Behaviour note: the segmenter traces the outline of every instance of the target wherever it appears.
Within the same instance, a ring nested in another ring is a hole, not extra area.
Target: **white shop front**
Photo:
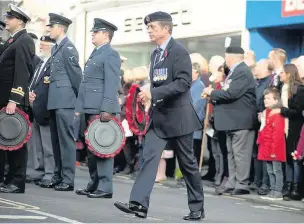
[[[132,4],[108,8],[96,5],[86,9],[75,18],[77,26],[74,32],[74,37],[76,45],[79,51],[82,65],[92,51],[91,36],[90,29],[93,27],[93,18],[102,18],[111,22],[118,27],[118,31],[116,32],[112,41],[112,46],[122,55],[128,58],[125,65],[126,68],[142,65],[148,65],[151,52],[155,46],[150,42],[146,31],[146,27],[143,22],[144,17],[148,14],[157,11],[165,11],[172,15],[174,24],[173,33],[173,37],[183,43],[190,53],[196,52],[200,53],[207,59],[216,54],[224,55],[224,44],[226,36],[232,38],[231,44],[240,45],[247,49],[249,45],[248,41],[247,33],[245,29],[246,7],[246,0],[235,0],[231,1],[221,0],[172,0],[162,1],[157,0],[144,3]]]

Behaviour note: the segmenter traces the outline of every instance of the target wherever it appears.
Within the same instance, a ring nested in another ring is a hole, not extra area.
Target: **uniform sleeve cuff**
[[[8,101],[14,103],[18,105],[19,103],[16,102],[12,100],[10,100]]]

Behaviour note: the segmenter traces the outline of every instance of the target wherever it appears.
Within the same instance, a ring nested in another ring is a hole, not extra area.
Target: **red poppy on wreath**
[[[9,43],[10,45],[13,41],[12,37],[10,40],[9,38]]]
[[[147,112],[145,112],[145,109],[142,103],[138,97],[138,95],[140,91],[140,86],[136,84],[132,84],[129,90],[129,92],[128,96],[126,100],[126,119],[128,122],[130,130],[135,134],[139,136],[141,135],[145,135],[149,124],[149,116]]]
[[[166,49],[164,52],[164,57],[166,58],[168,55],[168,51]]]

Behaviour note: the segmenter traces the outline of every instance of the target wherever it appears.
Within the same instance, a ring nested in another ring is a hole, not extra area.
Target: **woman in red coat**
[[[271,191],[268,195],[261,198],[272,200],[282,200],[283,198],[282,192],[284,183],[283,182],[283,176],[282,163],[286,161],[286,149],[284,128],[285,126],[285,121],[281,114],[278,113],[271,115],[271,111],[282,106],[279,91],[275,89],[266,89],[264,93],[264,102],[266,109],[263,113],[261,121],[261,128],[258,137],[257,144],[259,145],[258,154],[258,160],[267,161],[267,171],[269,176]]]

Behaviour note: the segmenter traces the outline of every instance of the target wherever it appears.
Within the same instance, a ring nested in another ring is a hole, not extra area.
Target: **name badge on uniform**
[[[44,82],[42,83],[46,84],[49,84],[50,83],[49,76],[45,76],[44,78]]]
[[[167,68],[161,68],[159,69],[154,69],[153,74],[153,81],[155,82],[159,81],[163,81],[167,80],[168,75],[167,70]]]

